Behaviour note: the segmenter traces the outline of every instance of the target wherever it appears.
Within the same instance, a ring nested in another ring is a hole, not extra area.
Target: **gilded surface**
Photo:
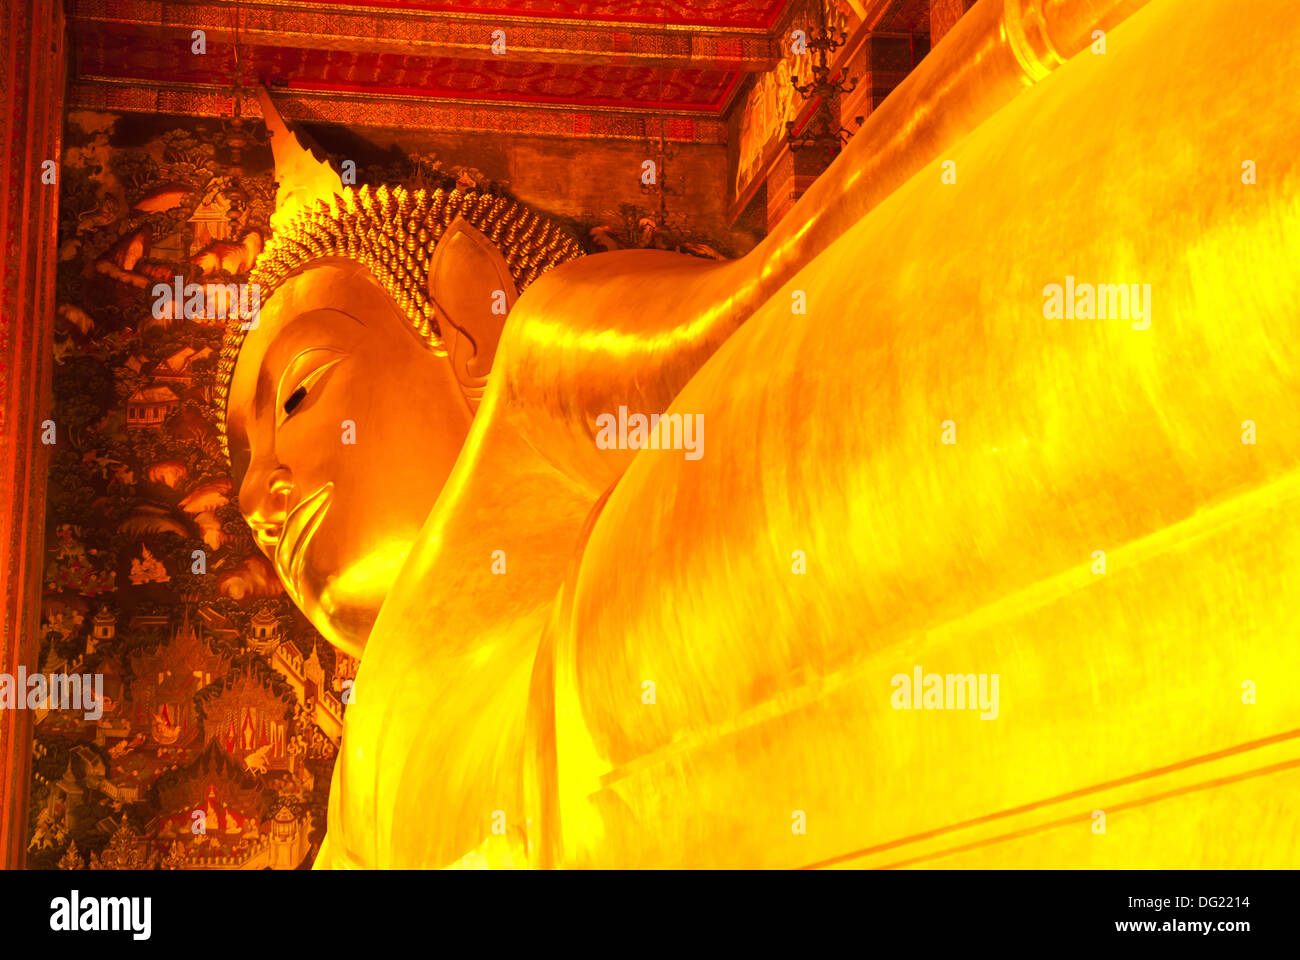
[[[230,393],[230,436],[269,469],[246,471],[239,501],[311,621],[328,635],[339,608],[307,590],[366,558],[392,516],[404,561],[374,562],[363,655],[330,796],[329,835],[317,866],[660,865],[1294,866],[1300,841],[1286,806],[1300,762],[1284,679],[1300,671],[1291,625],[1300,540],[1286,519],[1298,493],[1295,318],[1300,315],[1300,176],[1294,154],[1295,102],[1279,97],[1277,75],[1300,41],[1300,9],[1282,2],[1249,19],[1231,2],[1156,0],[1107,32],[1105,54],[1090,52],[1079,5],[1063,5],[1062,32],[1031,22],[1041,5],[1011,3],[1027,33],[1007,36],[985,2],[952,32],[949,50],[970,49],[968,87],[953,87],[945,137],[891,140],[903,177],[876,198],[858,178],[874,141],[865,130],[763,246],[739,261],[712,264],[654,250],[588,256],[543,275],[518,298],[502,331],[481,314],[503,274],[472,242],[427,276],[439,323],[481,348],[500,337],[476,413],[457,354],[398,358],[403,315],[373,282],[310,265],[244,344]],[[621,408],[702,418],[704,451],[603,449],[597,424]],[[299,317],[312,319],[350,389],[311,388],[286,409],[301,380],[264,359]],[[897,698],[912,670],[1000,678],[1000,702],[981,712]],[[1092,298],[1055,311],[1047,290],[1074,282],[1149,288],[1148,306],[1100,315]],[[357,460],[404,457],[431,480],[417,498]],[[1074,56],[996,113],[979,94],[988,87],[1025,86],[1051,67],[1046,50]],[[327,484],[348,485],[354,513],[329,533],[320,507]],[[288,530],[303,561],[282,559],[276,537]],[[356,422],[357,444],[340,443],[340,418]],[[276,487],[275,469],[315,479]],[[429,432],[437,410],[461,419]]]

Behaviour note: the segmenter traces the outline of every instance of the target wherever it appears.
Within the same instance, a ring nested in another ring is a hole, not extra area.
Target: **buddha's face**
[[[363,267],[348,260],[327,259],[285,281],[262,308],[257,326],[246,334],[231,383],[227,425],[238,501],[261,550],[272,560],[288,594],[327,640],[358,658],[383,601],[460,452],[472,418],[447,361],[426,348],[392,300]]]

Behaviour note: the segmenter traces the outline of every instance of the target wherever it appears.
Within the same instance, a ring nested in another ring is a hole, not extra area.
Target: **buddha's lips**
[[[284,521],[275,553],[275,564],[282,581],[296,605],[301,608],[302,594],[301,581],[308,545],[323,519],[332,499],[333,483],[329,482],[307,496],[289,512]]]

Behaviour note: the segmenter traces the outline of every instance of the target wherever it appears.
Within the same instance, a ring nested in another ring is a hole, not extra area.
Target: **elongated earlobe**
[[[476,407],[492,367],[506,318],[517,297],[517,289],[505,260],[494,244],[463,218],[457,217],[438,241],[429,266],[428,292],[444,328],[442,333],[455,374],[472,407]]]

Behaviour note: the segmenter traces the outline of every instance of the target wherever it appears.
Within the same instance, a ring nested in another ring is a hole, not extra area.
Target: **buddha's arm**
[[[1298,844],[1276,798],[1296,786],[1297,752],[1278,679],[1300,674],[1300,651],[1292,641],[1300,539],[1292,519],[1299,491],[1300,174],[1293,151],[1295,102],[1277,98],[1276,71],[1300,42],[1300,9],[1276,3],[1267,17],[1246,17],[1228,0],[1190,4],[1157,1],[1109,36],[1107,55],[1076,59],[955,148],[956,185],[944,185],[936,161],[802,272],[724,345],[675,399],[672,411],[704,418],[702,460],[665,450],[638,453],[593,524],[534,679],[538,815],[558,863],[810,864],[866,848],[865,862],[888,863],[969,845],[946,861],[1031,863],[1069,852],[1075,863],[1294,863]],[[894,710],[891,679],[920,665],[926,672],[1000,675],[1000,712]],[[1150,314],[1113,319],[1045,317],[1045,285],[1150,283]],[[1115,809],[1107,839],[1092,833],[1090,812]],[[807,316],[790,313],[793,290],[807,294]],[[1236,809],[1207,835],[1199,818]],[[1257,164],[1258,184],[1242,184],[1243,159]],[[1243,704],[1244,682],[1258,684],[1258,702]],[[807,834],[791,831],[796,810],[807,815]],[[1245,420],[1257,426],[1257,443],[1242,443]]]

